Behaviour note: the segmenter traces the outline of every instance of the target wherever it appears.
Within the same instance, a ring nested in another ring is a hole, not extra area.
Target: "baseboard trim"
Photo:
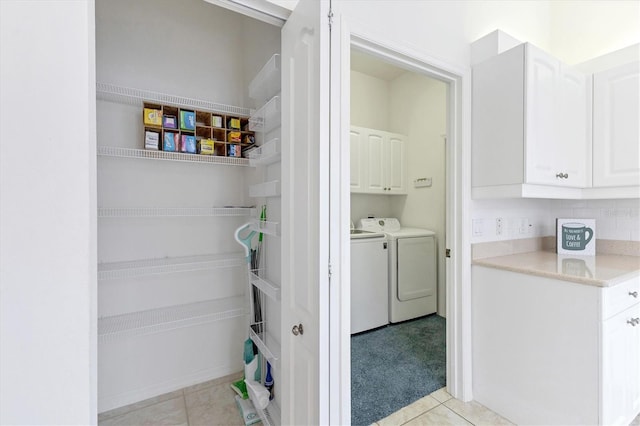
[[[98,414],[128,405],[197,384],[229,375],[237,373],[237,365],[224,365],[226,366],[217,367],[203,370],[168,381],[155,384],[151,386],[114,395],[102,396],[98,395]]]

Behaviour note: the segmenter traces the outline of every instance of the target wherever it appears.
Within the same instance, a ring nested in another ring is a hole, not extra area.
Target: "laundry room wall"
[[[356,71],[351,71],[351,125],[384,130],[388,131],[389,119],[389,82],[385,80]],[[371,216],[382,217],[389,217],[391,213],[391,205],[396,197],[392,197],[384,195],[358,194],[351,194],[351,219],[356,225],[359,219]]]
[[[438,247],[438,311],[443,317],[446,310],[445,291],[446,287],[445,266],[446,191],[445,178],[445,138],[447,119],[446,85],[440,81],[415,73],[405,73],[390,82],[390,131],[398,133],[407,134],[409,143],[407,147],[408,193],[406,197],[395,197],[391,206],[393,216],[398,217],[403,226],[425,228],[436,232]],[[433,186],[416,188],[413,183],[418,178],[430,178]]]

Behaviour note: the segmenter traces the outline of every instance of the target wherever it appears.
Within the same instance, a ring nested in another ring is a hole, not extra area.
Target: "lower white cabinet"
[[[379,130],[360,127],[351,126],[350,137],[351,193],[385,194],[407,194],[406,141],[406,136]]]
[[[516,424],[570,425],[609,424],[628,425],[640,411],[640,277],[606,288],[478,266],[473,266],[472,308],[473,368],[473,398]]]
[[[593,119],[593,187],[636,186],[640,185],[640,125],[639,121],[640,63],[636,61],[601,72],[595,73],[593,79],[594,90]]]
[[[635,319],[640,318],[640,304],[636,303],[635,305],[604,321],[602,325],[602,424],[629,424],[631,414],[640,412],[640,344],[640,324],[632,325]]]

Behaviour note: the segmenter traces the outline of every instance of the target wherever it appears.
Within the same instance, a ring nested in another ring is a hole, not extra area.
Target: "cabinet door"
[[[640,410],[640,325],[634,325],[632,319],[640,318],[640,304],[637,304],[603,322],[602,331],[602,401],[601,424],[628,424]]]
[[[350,130],[350,188],[352,193],[357,193],[364,192],[365,190],[366,175],[367,151],[365,144],[365,137],[363,133],[363,129],[352,126]]]
[[[593,112],[593,187],[601,187],[640,185],[640,145],[639,118],[640,110],[639,106],[640,80],[639,62],[635,62],[595,74],[593,78],[594,95]]]
[[[403,136],[395,134],[387,134],[386,137],[387,154],[384,168],[387,193],[406,194],[407,190],[407,169],[405,164],[406,158],[406,144]]]
[[[557,136],[554,155],[557,160],[556,166],[557,174],[563,173],[561,177],[556,177],[553,172],[551,178],[556,178],[556,185],[584,188],[591,186],[590,178],[591,138],[591,78],[572,68],[561,65],[557,92],[559,96],[557,103],[558,108],[556,117],[557,123]]]
[[[585,75],[561,64],[559,60],[528,44],[527,52],[526,79],[526,156],[525,163],[527,183],[559,186],[580,187],[587,187],[587,163],[590,146],[589,141],[589,98],[588,80]]]
[[[366,170],[367,178],[365,184],[365,192],[372,193],[386,193],[385,188],[387,187],[384,175],[385,159],[386,161],[384,138],[383,132],[376,131],[372,129],[365,129],[368,131],[365,134],[367,157]]]
[[[559,84],[560,62],[542,51],[528,44],[526,52],[525,113],[525,142],[526,146],[525,167],[525,182],[532,184],[555,184],[557,180],[555,176],[559,171],[557,157],[554,153],[558,139],[557,112],[557,88]]]

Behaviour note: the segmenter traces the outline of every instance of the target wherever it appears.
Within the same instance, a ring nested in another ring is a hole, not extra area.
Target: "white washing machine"
[[[385,234],[380,232],[370,232],[359,230],[353,230],[351,236],[351,334],[357,333],[389,324],[388,283],[387,279],[388,273],[388,246]]]
[[[389,321],[395,323],[434,313],[437,309],[437,252],[435,232],[419,228],[403,228],[397,218],[368,218],[359,221],[358,229],[374,232],[382,232],[386,233],[389,249],[388,279],[389,297]]]

